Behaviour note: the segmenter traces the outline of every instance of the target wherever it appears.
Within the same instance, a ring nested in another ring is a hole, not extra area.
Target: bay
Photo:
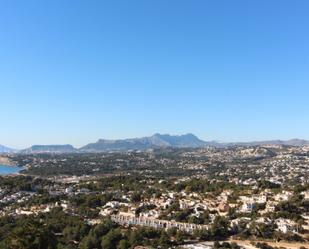
[[[15,174],[22,170],[23,169],[22,167],[10,166],[4,165],[0,165],[0,175],[6,175]]]

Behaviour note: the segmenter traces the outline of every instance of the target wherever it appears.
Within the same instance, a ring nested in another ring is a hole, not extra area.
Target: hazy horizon
[[[149,137],[157,133],[157,132],[152,134],[139,136],[129,137],[100,137],[92,141],[87,141],[83,144],[74,144],[63,141],[62,143],[57,142],[51,143],[41,142],[43,143],[33,143],[23,146],[18,147],[10,146],[6,144],[0,144],[1,145],[14,149],[20,150],[28,148],[35,145],[71,145],[75,148],[80,148],[88,144],[97,142],[97,141],[101,139],[114,140],[133,139],[138,138]],[[309,139],[296,137],[283,139],[278,138],[274,138],[255,140],[234,140],[226,141],[228,140],[209,139],[205,139],[192,133],[192,134],[196,136],[200,139],[206,142],[211,142],[213,141],[221,143],[239,143],[254,142],[269,141],[273,141],[277,140],[286,141],[296,139],[305,140],[309,140]],[[173,136],[178,136],[188,134],[188,133],[179,134],[163,133],[158,133],[161,134],[165,135],[167,134]]]
[[[102,138],[113,139],[149,136],[155,133],[184,134],[190,132],[207,141],[214,140],[228,142],[271,140],[276,139],[286,140],[296,138],[309,140],[309,69],[309,35],[307,31],[309,23],[309,2],[304,0],[296,1],[208,1],[136,1],[105,2],[99,1],[59,1],[45,2],[19,1],[1,3],[0,14],[0,71],[1,115],[0,144],[21,150],[34,144],[70,144],[79,147]]]

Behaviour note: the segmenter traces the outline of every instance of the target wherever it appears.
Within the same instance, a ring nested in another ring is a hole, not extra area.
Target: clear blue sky
[[[295,137],[309,139],[309,0],[257,0],[253,1],[243,0],[184,1],[180,0],[102,1],[55,0],[49,1],[17,0],[13,1],[0,1],[0,102],[1,106],[0,127],[0,144],[21,148],[34,144],[56,144],[69,143],[80,146],[101,138],[119,138],[151,135],[155,132],[177,134],[191,132],[206,140],[236,141],[260,140],[277,138],[286,139]]]

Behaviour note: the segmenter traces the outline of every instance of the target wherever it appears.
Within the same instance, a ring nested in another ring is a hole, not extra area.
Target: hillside
[[[1,145],[0,146],[0,154],[3,153],[10,153],[14,151],[14,150],[5,146]]]
[[[66,144],[68,145],[34,145],[24,150],[20,151],[20,153],[28,154],[45,153],[69,153],[76,152],[76,150],[72,145]]]
[[[174,136],[166,134],[162,135],[163,134],[154,134],[153,136],[140,138],[127,139],[115,140],[111,140],[101,139],[94,143],[89,144],[81,148],[80,151],[87,152],[113,151],[141,150],[145,150],[153,148],[168,147],[183,148],[187,148],[191,147],[194,148],[199,147],[203,147],[207,145],[207,143],[201,140],[192,134],[187,134],[178,136]]]

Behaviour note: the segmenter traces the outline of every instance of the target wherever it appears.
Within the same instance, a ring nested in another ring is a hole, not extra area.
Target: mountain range
[[[68,145],[34,145],[29,148],[19,151],[20,153],[27,154],[46,153],[72,153],[78,151],[72,145],[66,144]]]
[[[207,146],[207,142],[201,140],[192,134],[189,134],[177,136],[172,136],[167,134],[161,135],[163,134],[155,134],[152,136],[148,137],[128,139],[116,140],[109,140],[101,139],[94,143],[89,144],[79,149],[82,151],[88,152],[113,151],[141,150],[145,150],[155,148],[165,147],[186,148],[193,147],[191,148],[203,147]]]
[[[309,141],[308,140],[298,139],[293,139],[289,140],[275,140],[263,141],[247,142],[229,143],[225,145],[231,146],[235,146],[233,145],[240,146],[258,146],[273,145],[294,146],[298,147],[303,146],[307,146],[309,145]]]
[[[175,136],[167,134],[159,134],[157,133],[152,136],[139,138],[123,139],[113,140],[99,139],[97,142],[88,144],[78,149],[69,144],[65,145],[35,145],[23,150],[17,151],[0,145],[0,153],[9,153],[16,152],[25,154],[46,153],[78,153],[89,152],[93,153],[98,152],[121,151],[138,150],[145,150],[159,148],[165,148],[169,147],[176,148],[188,148],[217,147],[246,146],[256,146],[275,145],[298,146],[309,146],[309,140],[294,139],[285,141],[279,140],[249,142],[229,143],[222,143],[214,141],[204,141],[192,134],[188,134]]]
[[[0,146],[0,153],[10,153],[14,152],[14,150],[5,146],[1,145]]]

